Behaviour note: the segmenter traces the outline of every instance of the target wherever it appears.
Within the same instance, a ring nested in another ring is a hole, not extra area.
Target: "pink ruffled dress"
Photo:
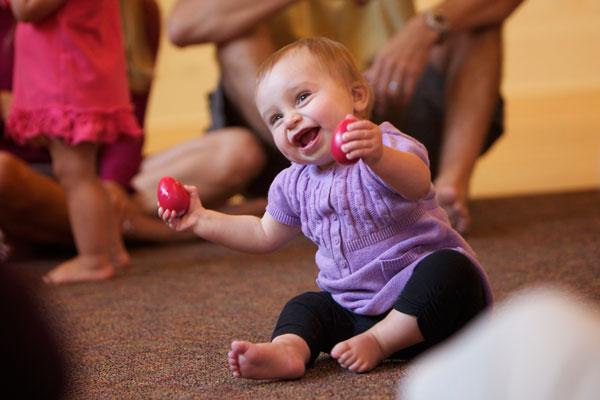
[[[134,116],[129,93],[118,0],[68,0],[56,13],[37,23],[19,23],[16,30],[13,87],[13,101],[7,126],[10,135],[16,142],[21,144],[41,136],[61,138],[67,143],[74,145],[83,142],[94,142],[111,143],[121,136],[137,137],[143,134]]]

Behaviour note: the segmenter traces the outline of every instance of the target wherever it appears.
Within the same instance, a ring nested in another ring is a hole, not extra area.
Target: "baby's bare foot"
[[[115,269],[110,262],[100,259],[85,258],[78,256],[61,264],[49,272],[43,277],[43,281],[48,284],[58,284],[80,282],[105,280],[115,276]]]
[[[353,372],[364,373],[374,368],[382,362],[386,357],[379,343],[374,335],[369,330],[345,341],[341,342],[334,346],[330,354],[343,367]]]
[[[231,345],[231,349],[228,355],[228,363],[233,376],[252,379],[273,379],[278,378],[287,379],[298,378],[304,375],[305,369],[305,363],[301,356],[296,352],[294,348],[286,344],[274,342],[257,344],[245,341],[233,341]]]
[[[470,216],[467,201],[468,201],[464,196],[460,196],[458,190],[453,187],[448,186],[444,187],[441,186],[436,189],[438,201],[441,207],[445,209],[452,225],[459,233],[463,234],[467,232],[470,224]]]

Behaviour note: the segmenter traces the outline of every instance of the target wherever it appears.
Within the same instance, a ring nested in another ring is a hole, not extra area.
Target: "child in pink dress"
[[[98,146],[105,143],[112,143],[124,136],[134,138],[141,136],[142,132],[134,116],[129,95],[118,0],[93,1],[83,0],[41,0],[33,4],[23,0],[11,0],[11,8],[19,22],[16,31],[13,88],[13,101],[7,127],[10,136],[18,143],[38,143],[49,147],[54,173],[66,192],[70,219],[79,255],[50,271],[43,279],[48,283],[58,283],[107,279],[115,275],[115,268],[127,264],[129,260],[119,230],[114,222],[108,196],[97,176],[96,161]]]

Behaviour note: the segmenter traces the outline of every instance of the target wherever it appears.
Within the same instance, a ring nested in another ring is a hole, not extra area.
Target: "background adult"
[[[490,146],[503,130],[503,108],[499,94],[502,60],[502,23],[522,0],[507,0],[492,3],[482,0],[447,0],[418,15],[411,1],[403,0],[308,1],[270,0],[260,2],[224,0],[178,0],[169,17],[169,36],[174,43],[181,46],[211,42],[215,44],[221,73],[221,84],[211,96],[213,127],[246,126],[254,131],[263,148],[267,167],[257,180],[250,183],[250,193],[260,194],[276,173],[287,164],[274,151],[271,138],[255,110],[253,99],[255,70],[265,57],[276,49],[300,37],[320,35],[335,39],[350,48],[373,86],[376,97],[375,116],[377,120],[389,120],[424,143],[430,152],[431,165],[440,202],[445,207],[458,231],[465,231],[469,224],[468,202],[469,182],[477,157]],[[224,163],[228,158],[217,151],[207,151],[200,156],[209,164],[211,159],[219,159]],[[235,156],[228,160],[235,163]]]

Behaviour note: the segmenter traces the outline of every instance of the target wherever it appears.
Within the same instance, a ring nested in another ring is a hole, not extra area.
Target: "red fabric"
[[[142,132],[134,117],[129,94],[126,71],[126,63],[121,30],[118,0],[91,1],[87,0],[70,0],[54,14],[38,23],[18,23],[16,33],[12,107],[8,123],[8,133],[20,144],[41,135],[63,138],[67,143],[76,144],[86,141],[112,143],[122,136],[139,137]]]

